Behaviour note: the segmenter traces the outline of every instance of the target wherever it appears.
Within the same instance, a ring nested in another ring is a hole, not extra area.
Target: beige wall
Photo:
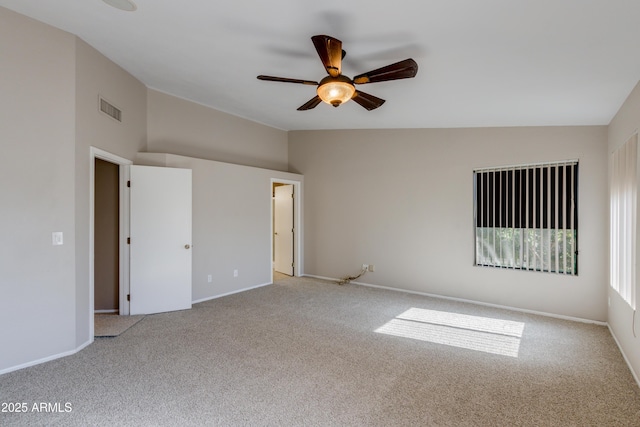
[[[608,322],[634,372],[636,379],[640,383],[640,327],[640,316],[636,315],[628,304],[611,287],[607,287],[610,304],[608,315]],[[608,131],[608,155],[627,141],[640,127],[640,83],[634,89],[611,122]],[[636,278],[636,307],[640,307],[640,281]],[[636,265],[640,265],[640,250],[636,250]],[[636,241],[640,243],[640,227],[636,228]],[[640,166],[640,158],[637,162]],[[640,177],[638,180],[640,185]]]
[[[75,65],[76,69],[75,94],[76,133],[75,138],[75,170],[76,204],[75,208],[76,244],[76,337],[77,346],[92,340],[89,329],[91,312],[90,281],[89,263],[90,259],[90,147],[93,146],[126,159],[133,160],[137,152],[146,149],[146,101],[147,89],[143,84],[82,40],[76,39]],[[122,110],[122,122],[118,122],[100,112],[98,106],[99,94]]]
[[[2,78],[0,84],[2,99],[11,99],[12,103],[3,103],[0,119],[2,123],[2,182],[14,184],[0,187],[0,197],[6,204],[0,212],[0,226],[3,232],[0,277],[3,297],[0,301],[1,324],[15,326],[3,330],[3,348],[12,350],[0,352],[0,371],[66,354],[91,342],[90,330],[89,221],[90,145],[130,159],[146,145],[146,87],[94,49],[74,36],[0,7],[0,39],[21,41],[2,44]],[[102,95],[124,110],[124,123],[119,124],[98,112],[98,93]],[[64,232],[64,246],[51,246],[52,231]]]
[[[0,354],[0,373],[73,352],[90,343],[91,296],[90,275],[90,146],[96,147],[123,158],[133,160],[138,152],[147,151],[147,133],[154,149],[199,156],[205,158],[283,170],[287,170],[287,133],[147,89],[142,83],[83,41],[74,36],[0,7],[0,41],[15,41],[0,44],[1,67],[0,94],[6,101],[0,108],[0,139],[3,166],[0,170],[2,182],[11,184],[0,186],[0,199],[4,201],[0,214],[1,247],[0,268],[0,322],[2,326],[3,350]],[[99,94],[122,110],[123,122],[117,122],[99,112],[98,103]],[[52,247],[50,234],[55,231],[64,232],[64,245]],[[198,295],[211,296],[212,292],[205,290]],[[147,115],[147,97],[152,111]]]
[[[8,368],[69,351],[76,347],[75,322],[75,214],[74,210],[75,108],[75,40],[73,36],[4,9],[0,8],[0,162],[0,325],[1,331],[0,372]],[[63,232],[64,242],[63,246],[52,246],[52,232]]]
[[[600,321],[606,320],[606,169],[606,127],[549,127],[545,128],[511,128],[321,131],[298,131],[290,133],[289,170],[305,175],[305,273],[336,278],[359,272],[362,263],[375,264],[376,271],[358,280],[366,283]],[[580,239],[580,273],[577,278],[552,274],[503,270],[474,266],[472,173],[475,168],[559,160],[580,159],[579,203]]]
[[[153,90],[148,91],[148,142],[147,151],[167,153],[284,171],[288,168],[287,132],[282,131],[225,113]]]

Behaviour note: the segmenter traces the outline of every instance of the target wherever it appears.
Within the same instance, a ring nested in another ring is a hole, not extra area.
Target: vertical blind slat
[[[514,234],[512,239],[512,243],[511,252],[512,253],[511,260],[511,265],[513,269],[519,265],[516,261],[516,240],[515,233],[516,223],[515,219],[516,213],[516,192],[515,188],[516,182],[516,172],[514,168],[511,172],[511,208],[511,225],[514,229]]]
[[[553,234],[553,243],[555,251],[553,260],[554,266],[553,270],[557,272],[560,271],[560,252],[558,249],[558,240],[559,234],[558,230],[560,227],[559,219],[560,201],[559,199],[560,195],[559,187],[560,189],[559,174],[559,168],[557,167],[552,169],[555,176],[555,190],[554,204],[555,210],[553,216],[555,219]]]
[[[563,248],[563,270],[564,274],[567,274],[567,258],[566,254],[567,248],[567,244],[566,246],[567,241],[566,237],[567,225],[566,220],[563,219],[562,224],[563,234],[565,237],[562,244]],[[565,194],[567,193],[563,187],[563,196],[562,198],[563,216],[566,211],[567,204]],[[567,180],[567,167],[566,165],[562,168],[563,174],[563,185],[566,186]]]
[[[529,227],[529,174],[526,170],[522,172],[524,172],[525,182],[526,197],[524,198],[526,207],[525,211],[525,215],[526,219],[523,232],[526,234],[528,238],[529,234],[527,230]],[[529,238],[524,239],[523,243],[525,246],[527,252],[525,258],[527,265],[527,270],[529,270],[531,265],[529,261]]]
[[[575,227],[575,199],[576,195],[575,192],[571,191],[570,202],[570,216],[569,229],[574,231]],[[567,255],[571,261],[570,266],[573,267],[575,266],[575,251],[578,249],[575,246],[575,240],[573,240],[568,254]],[[576,170],[575,166],[570,166],[570,175],[573,183],[573,176]]]
[[[551,234],[552,223],[551,210],[552,206],[551,199],[552,201],[551,188],[551,166],[546,168],[547,184],[547,224],[545,228],[545,232],[548,244],[544,244],[543,246],[546,250],[546,257],[547,261],[546,270],[553,271],[551,265]]]
[[[636,134],[612,154],[611,159],[612,172],[610,193],[611,231],[610,258],[611,269],[610,278],[610,286],[617,291],[626,302],[635,310],[636,306],[636,267],[635,263],[637,247],[636,237],[637,221],[637,137]]]

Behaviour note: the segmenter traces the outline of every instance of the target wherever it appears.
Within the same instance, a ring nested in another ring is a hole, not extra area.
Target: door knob
[[[184,247],[186,248],[184,249],[190,249],[190,245],[188,244],[187,243]]]

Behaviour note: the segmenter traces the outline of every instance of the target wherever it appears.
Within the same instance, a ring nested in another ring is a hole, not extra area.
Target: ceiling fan
[[[326,35],[316,35],[311,38],[318,54],[326,70],[329,75],[323,78],[320,82],[262,75],[256,77],[261,80],[312,85],[317,86],[317,95],[296,110],[300,111],[313,109],[323,101],[333,106],[337,107],[351,99],[366,109],[371,110],[378,108],[385,102],[385,100],[355,89],[355,85],[401,79],[412,78],[417,74],[418,64],[411,58],[358,75],[351,79],[341,73],[341,63],[346,54],[342,47],[342,41]]]

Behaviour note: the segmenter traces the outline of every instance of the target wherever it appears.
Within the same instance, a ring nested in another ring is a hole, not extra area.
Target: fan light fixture
[[[418,70],[418,64],[411,58],[357,75],[352,79],[342,75],[341,63],[346,54],[342,47],[342,41],[326,35],[316,35],[311,38],[313,43],[326,71],[329,75],[318,82],[314,81],[264,75],[258,75],[257,79],[261,80],[299,84],[315,86],[317,94],[311,99],[297,109],[299,111],[311,110],[323,102],[337,107],[351,99],[364,108],[369,111],[376,109],[384,104],[385,100],[355,89],[355,84],[361,85],[371,83],[410,78],[414,78]]]
[[[354,95],[356,90],[354,85],[349,78],[342,75],[335,77],[328,76],[321,80],[317,89],[317,93],[321,100],[328,104],[336,107],[350,100]]]

